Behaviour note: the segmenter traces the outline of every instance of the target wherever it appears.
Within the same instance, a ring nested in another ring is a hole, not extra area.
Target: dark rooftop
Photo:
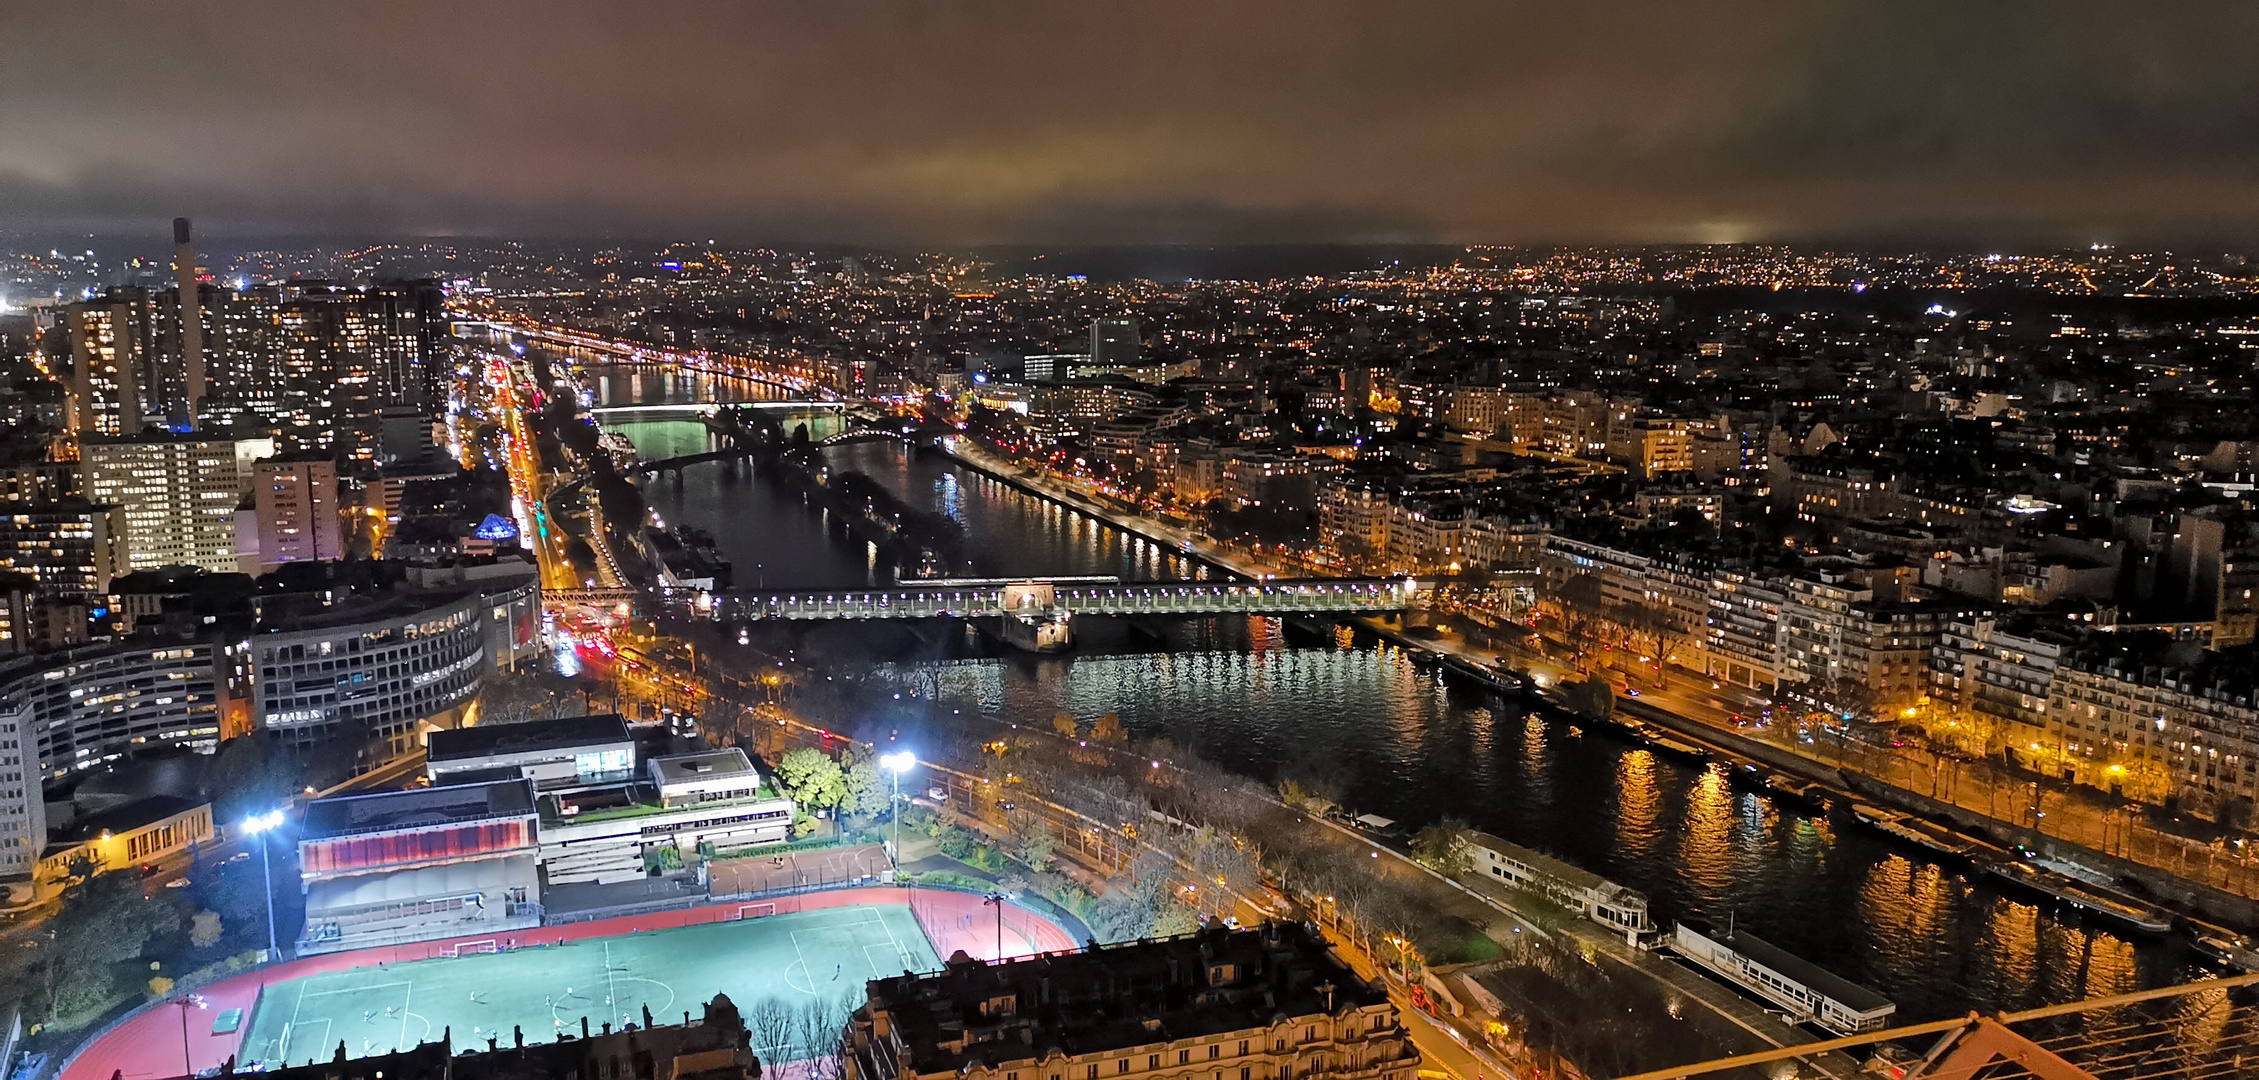
[[[1038,1059],[1054,1051],[1079,1055],[1268,1025],[1275,1018],[1330,1014],[1387,1003],[1385,992],[1357,977],[1305,923],[1270,923],[1258,929],[1234,931],[1217,927],[1182,936],[993,964],[954,957],[942,972],[870,981],[868,1010],[886,1010],[916,1073],[954,1072],[971,1064]]]
[[[617,714],[600,714],[435,731],[429,737],[427,760],[437,762],[470,759],[495,755],[559,750],[582,745],[630,742],[630,736],[623,718]]]
[[[307,805],[302,835],[307,840],[371,832],[443,825],[491,818],[532,815],[534,804],[530,781],[520,779],[489,783],[452,785],[322,799]]]
[[[466,1033],[458,1046],[452,1027],[432,1033],[433,1040],[408,1049],[365,1056],[335,1057],[326,1040],[306,1048],[312,1063],[293,1065],[270,1064],[256,1075],[281,1080],[550,1080],[561,1077],[633,1076],[647,1080],[756,1080],[763,1074],[738,1009],[726,995],[717,995],[695,1020],[687,1010],[654,1016],[646,1007],[632,1031],[604,1023],[602,1032],[540,1029],[529,1034],[521,1025],[508,1032]]]
[[[105,833],[125,833],[169,818],[200,805],[198,800],[160,793],[128,804],[78,818],[60,833],[63,839],[74,841],[90,840]]]

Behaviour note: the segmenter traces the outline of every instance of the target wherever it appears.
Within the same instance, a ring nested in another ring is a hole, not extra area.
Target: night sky
[[[308,235],[472,234],[928,244],[1303,241],[1583,242],[1784,240],[2243,244],[2259,235],[2259,4],[2001,3],[1224,3],[550,3],[137,3],[0,0],[0,230],[146,230],[188,213],[207,231]]]

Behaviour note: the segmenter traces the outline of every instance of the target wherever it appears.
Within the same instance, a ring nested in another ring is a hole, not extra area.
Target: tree
[[[1170,901],[1154,917],[1149,937],[1169,937],[1193,932],[1200,928],[1199,913],[1186,905]]]
[[[477,722],[482,725],[517,723],[545,717],[579,715],[586,713],[586,704],[573,680],[546,669],[528,674],[496,675],[483,682],[477,698]]]
[[[182,915],[177,898],[167,889],[159,899],[144,896],[137,876],[120,871],[98,875],[70,891],[48,925],[51,937],[42,960],[51,994],[44,1004],[50,1019],[81,1014],[111,1002],[120,991],[117,965],[140,956],[148,940],[178,932]]]
[[[802,999],[794,1016],[794,1041],[803,1057],[799,1063],[807,1080],[837,1080],[843,1072],[839,1053],[841,1032],[857,1003],[844,991],[841,997],[829,1001],[819,998]]]
[[[1613,715],[1616,703],[1614,689],[1606,679],[1595,677],[1564,684],[1564,695],[1571,710],[1581,716],[1598,721],[1605,721]]]
[[[1580,574],[1569,579],[1552,592],[1548,598],[1557,610],[1565,642],[1577,651],[1580,656],[1604,636],[1601,621],[1604,593],[1599,577],[1595,574]]]
[[[1823,701],[1849,724],[1874,723],[1879,703],[1873,687],[1864,680],[1839,676],[1830,679],[1823,687]]]
[[[1079,725],[1070,713],[1062,712],[1056,713],[1052,720],[1052,726],[1054,731],[1067,738],[1078,738],[1080,733]]]
[[[211,760],[205,774],[205,788],[213,797],[215,816],[221,821],[231,823],[268,810],[286,800],[300,785],[303,774],[297,764],[271,740],[259,734],[247,734],[225,741]]]
[[[1316,815],[1322,816],[1332,811],[1337,805],[1333,800],[1314,790],[1304,786],[1303,782],[1291,777],[1286,777],[1279,780],[1278,789],[1281,801],[1289,806]]]
[[[782,999],[772,995],[762,995],[740,1016],[751,1038],[754,1051],[765,1063],[782,1061],[794,1034],[794,1012]]]
[[[787,752],[778,761],[776,769],[777,778],[785,793],[799,805],[816,809],[826,809],[839,806],[846,793],[845,775],[836,761],[815,748],[801,747]]]
[[[1018,861],[1027,866],[1032,873],[1040,874],[1050,870],[1057,848],[1057,841],[1050,831],[1039,819],[1019,833],[1011,854]]]
[[[1127,735],[1116,712],[1109,711],[1101,714],[1093,723],[1090,735],[1092,741],[1111,744],[1127,742]]]
[[[209,948],[220,940],[222,933],[222,921],[218,913],[210,910],[202,910],[195,913],[191,920],[190,939],[191,945],[197,948]]]
[[[1324,814],[1342,804],[1351,778],[1334,747],[1307,740],[1298,746],[1291,757],[1282,764],[1280,771],[1282,800],[1314,814]],[[1298,798],[1288,798],[1287,783],[1292,784]]]
[[[1448,817],[1424,828],[1415,836],[1412,845],[1414,853],[1419,862],[1447,876],[1469,873],[1472,869],[1472,830],[1465,821]]]
[[[218,914],[224,927],[243,931],[263,927],[266,901],[266,882],[260,860],[255,858],[232,861],[197,858],[189,869],[189,900],[202,910]],[[261,834],[257,843],[277,842],[271,837]]]
[[[892,791],[888,778],[883,777],[876,763],[868,752],[857,751],[850,754],[850,763],[844,772],[842,797],[840,807],[842,813],[866,822],[888,812]]]
[[[1257,861],[1249,845],[1213,828],[1202,827],[1189,838],[1187,860],[1201,880],[1200,884],[1204,889],[1211,886],[1243,893],[1248,892],[1259,883],[1259,870]]]

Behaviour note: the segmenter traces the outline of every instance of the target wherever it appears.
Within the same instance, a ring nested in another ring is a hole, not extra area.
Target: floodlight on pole
[[[284,810],[278,808],[247,818],[239,827],[245,837],[259,837],[260,841],[266,910],[269,938],[268,961],[273,962],[279,960],[279,945],[276,931],[272,883],[271,846],[266,836],[280,828],[286,821]]]
[[[890,802],[889,815],[891,819],[893,838],[890,861],[895,868],[899,878],[899,819],[900,781],[902,773],[915,766],[917,760],[914,754],[905,750],[882,755],[879,759],[879,764],[887,769],[893,776],[893,793]]]

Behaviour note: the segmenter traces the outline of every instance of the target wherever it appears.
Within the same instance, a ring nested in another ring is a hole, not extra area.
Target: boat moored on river
[[[2132,929],[2151,934],[2164,934],[2173,930],[2171,917],[2159,909],[2102,889],[2020,858],[2010,858],[1987,866],[1987,872],[1998,879],[2051,898],[2076,909],[2099,916]]]
[[[1787,1012],[1792,1019],[1845,1036],[1883,1029],[1897,1009],[1896,1004],[1876,991],[1844,979],[1741,929],[1716,927],[1700,919],[1684,919],[1675,924],[1670,950]]]

